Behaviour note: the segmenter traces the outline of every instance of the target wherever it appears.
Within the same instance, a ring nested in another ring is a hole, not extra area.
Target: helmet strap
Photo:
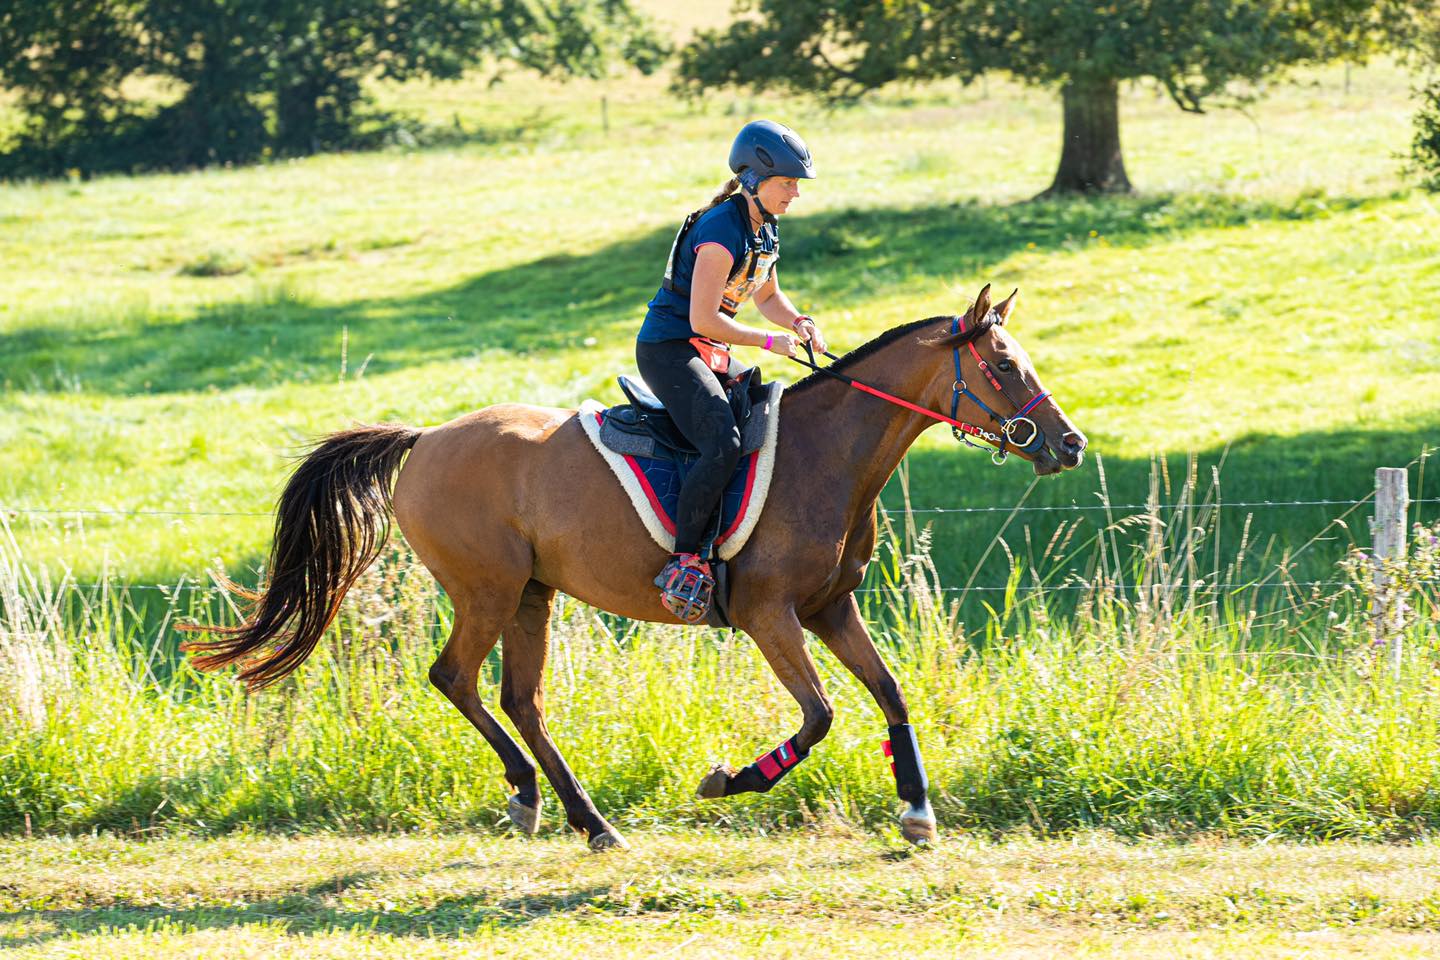
[[[761,213],[763,223],[773,224],[777,223],[776,217],[768,211],[758,196],[758,189],[750,187],[747,183],[742,180],[742,189],[746,196],[750,198]]]

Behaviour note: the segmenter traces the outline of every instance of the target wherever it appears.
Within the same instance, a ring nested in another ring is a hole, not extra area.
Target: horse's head
[[[992,307],[988,283],[964,316],[952,319],[951,332],[929,342],[931,346],[952,351],[957,376],[950,388],[951,415],[965,424],[955,428],[957,437],[970,443],[973,437],[996,448],[992,456],[999,462],[1012,452],[1031,462],[1037,476],[1047,476],[1081,464],[1087,440],[1042,386],[1029,354],[1005,325],[1015,307],[1018,290]]]

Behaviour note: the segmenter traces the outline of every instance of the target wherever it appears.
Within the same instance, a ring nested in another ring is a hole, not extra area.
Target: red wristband
[[[767,334],[767,336],[763,347],[767,352],[771,349],[774,339],[773,335]]]
[[[807,315],[799,315],[792,323],[792,329],[798,333],[800,325],[807,321],[813,324],[815,320]]]

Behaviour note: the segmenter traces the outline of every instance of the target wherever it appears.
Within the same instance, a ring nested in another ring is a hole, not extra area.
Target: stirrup
[[[660,588],[660,600],[667,610],[685,623],[694,624],[704,619],[710,610],[715,582],[709,563],[695,554],[675,554],[653,582]]]

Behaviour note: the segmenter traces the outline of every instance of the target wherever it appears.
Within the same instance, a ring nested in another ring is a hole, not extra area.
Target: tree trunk
[[[1118,84],[1113,78],[1068,82],[1062,89],[1063,111],[1063,147],[1059,167],[1051,186],[1040,196],[1051,196],[1067,193],[1129,193],[1132,189],[1124,168],[1119,137]]]
[[[276,141],[279,154],[291,156],[306,156],[318,152],[318,123],[319,119],[317,85],[308,77],[282,86],[277,92],[276,107]]]

